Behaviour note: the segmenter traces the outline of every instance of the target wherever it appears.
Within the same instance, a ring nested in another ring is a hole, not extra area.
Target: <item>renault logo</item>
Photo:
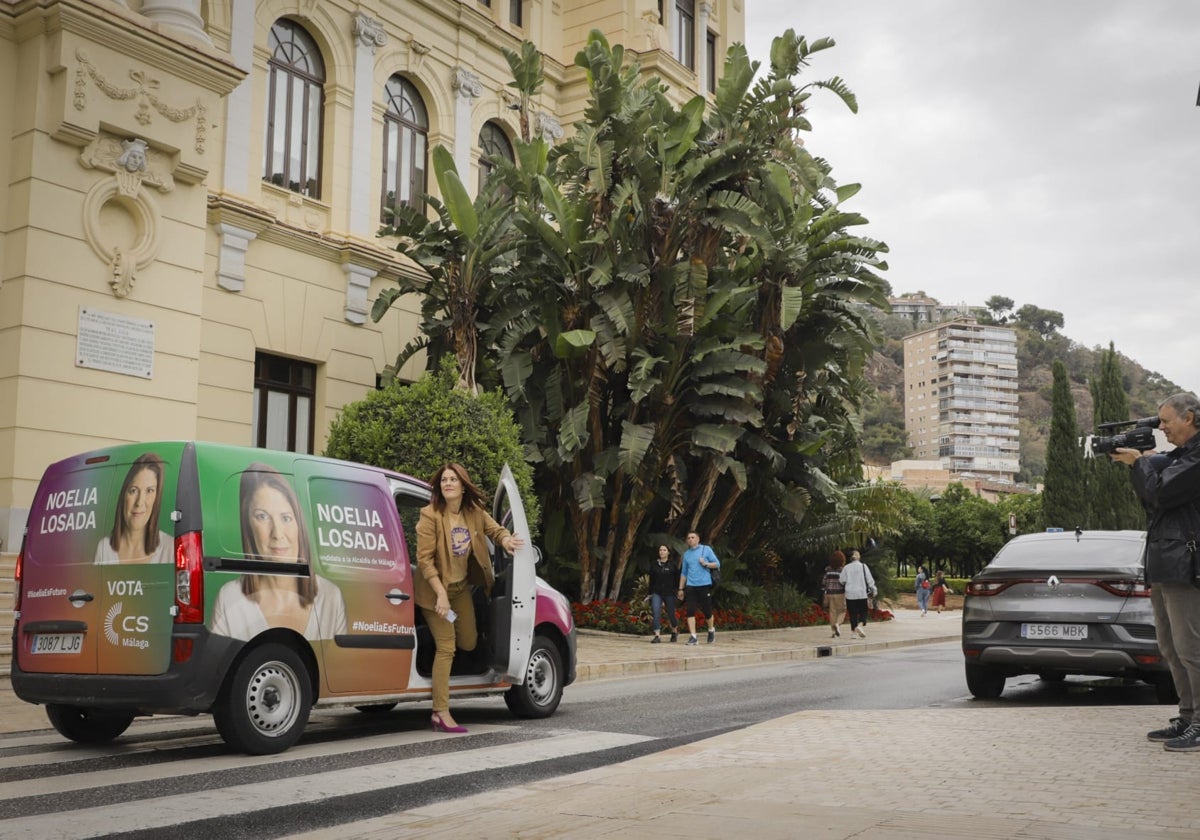
[[[1047,584],[1052,590],[1056,590],[1059,586],[1060,582],[1056,576],[1052,575],[1047,579]]]

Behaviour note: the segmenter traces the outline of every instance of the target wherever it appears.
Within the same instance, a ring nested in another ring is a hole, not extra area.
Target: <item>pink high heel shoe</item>
[[[439,732],[459,734],[468,732],[467,728],[460,725],[449,726],[444,722],[439,714],[435,712],[431,717],[431,723],[433,731]]]

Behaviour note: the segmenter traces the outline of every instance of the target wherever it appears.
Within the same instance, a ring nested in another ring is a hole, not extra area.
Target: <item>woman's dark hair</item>
[[[830,563],[831,568],[839,570],[845,566],[846,560],[844,553],[840,550],[836,550],[831,554]]]
[[[120,488],[113,528],[108,539],[112,549],[116,552],[127,530],[125,519],[124,499],[136,476],[145,469],[150,471],[156,476],[156,491],[144,537],[144,550],[146,555],[151,555],[158,549],[160,540],[158,524],[161,504],[161,494],[163,482],[163,461],[156,453],[144,453],[133,461]]]
[[[250,504],[256,492],[263,487],[269,487],[281,493],[291,506],[298,527],[298,553],[297,562],[310,565],[311,551],[305,521],[298,498],[291,484],[286,477],[273,467],[261,462],[253,462],[241,474],[239,494],[240,517],[243,552],[246,556],[255,559],[268,559],[257,544],[250,522]],[[307,607],[315,600],[317,588],[315,579],[311,574],[306,576],[295,576],[295,583],[301,605]],[[243,574],[240,581],[243,594],[250,596],[257,592],[263,575]]]
[[[462,509],[476,508],[486,511],[485,498],[482,492],[472,481],[466,470],[462,465],[452,462],[446,462],[435,472],[430,480],[431,488],[431,502],[435,510],[440,513],[446,509],[446,501],[440,486],[441,478],[446,470],[453,471],[459,479],[463,490]]]

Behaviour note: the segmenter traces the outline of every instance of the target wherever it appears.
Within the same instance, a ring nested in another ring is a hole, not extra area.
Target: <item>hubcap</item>
[[[556,676],[553,665],[549,657],[543,651],[537,651],[531,659],[527,670],[526,683],[529,695],[533,701],[539,705],[545,705],[553,698],[556,685]]]
[[[246,703],[248,719],[258,732],[264,735],[275,736],[288,731],[297,719],[300,693],[298,679],[294,672],[278,661],[263,664],[250,681],[247,692]]]

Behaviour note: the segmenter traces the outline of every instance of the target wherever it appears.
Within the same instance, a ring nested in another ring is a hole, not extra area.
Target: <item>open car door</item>
[[[505,465],[500,475],[493,507],[493,518],[525,542],[510,558],[499,545],[493,546],[492,558],[496,579],[492,600],[493,634],[493,666],[497,672],[506,674],[517,684],[523,681],[531,650],[535,623],[536,593],[536,554],[526,516],[515,479],[509,467]]]

